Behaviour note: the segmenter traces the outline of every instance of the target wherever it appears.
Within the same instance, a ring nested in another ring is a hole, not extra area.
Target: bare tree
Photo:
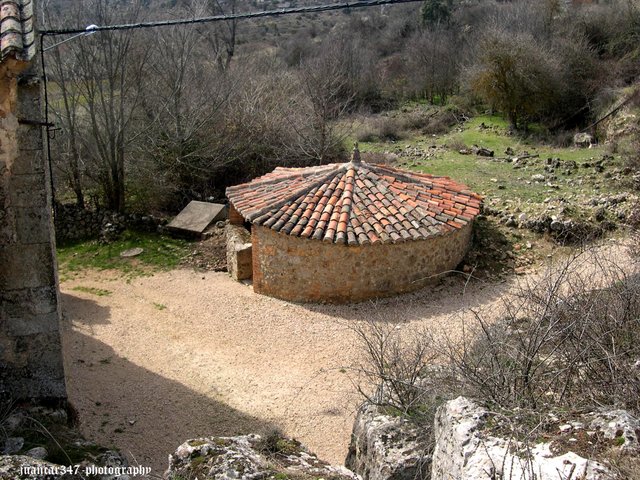
[[[154,31],[147,71],[151,74],[144,77],[145,90],[140,109],[145,121],[138,126],[139,131],[138,148],[151,162],[156,173],[169,181],[178,191],[188,189],[187,197],[199,197],[203,190],[202,186],[208,182],[216,168],[230,160],[228,155],[234,144],[230,137],[223,143],[228,126],[223,120],[225,106],[232,88],[231,76],[221,71],[210,62],[205,61],[208,42],[213,33],[183,26],[177,26]],[[195,2],[190,13],[201,16],[206,10],[206,2]]]
[[[123,211],[125,207],[125,166],[131,121],[140,97],[142,72],[146,61],[146,52],[144,48],[136,48],[133,41],[134,33],[130,31],[118,32],[101,32],[69,43],[65,54],[73,59],[65,65],[67,75],[64,87],[67,96],[77,95],[79,101],[67,113],[76,121],[75,137],[81,144],[92,166],[90,174],[102,188],[106,207],[115,211]],[[92,22],[103,25],[122,22],[132,22],[139,17],[139,3],[135,2],[130,8],[113,9],[110,0],[87,0],[80,8],[89,13]]]
[[[349,131],[345,126],[338,123],[350,106],[353,96],[349,89],[349,79],[341,65],[337,49],[325,49],[319,56],[307,60],[298,71],[299,92],[291,101],[291,113],[287,116],[290,127],[295,134],[291,148],[295,149],[311,161],[321,163],[335,159],[340,155],[343,143]]]
[[[227,70],[235,54],[238,25],[237,19],[233,19],[218,23],[204,26],[199,29],[203,39],[205,39],[210,49],[209,54],[221,70]],[[218,0],[204,0],[203,3],[206,8],[206,12],[210,15],[233,15],[239,11],[239,4],[238,0],[228,0],[224,5]],[[201,4],[194,1],[194,5],[198,8]]]
[[[459,73],[459,63],[457,54],[457,39],[453,30],[442,28],[437,25],[429,29],[425,29],[417,33],[408,44],[407,51],[408,63],[410,64],[414,87],[420,95],[426,97],[432,104],[438,100],[441,104],[445,104],[448,96],[454,92],[457,86],[457,81]]]

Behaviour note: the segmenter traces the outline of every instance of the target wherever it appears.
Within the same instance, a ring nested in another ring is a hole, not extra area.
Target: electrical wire
[[[113,31],[184,25],[210,23],[223,21],[270,17],[293,14],[313,13],[377,6],[420,2],[424,0],[359,0],[354,2],[298,7],[294,7],[258,12],[253,12],[219,15],[189,19],[182,19],[125,24],[101,26],[92,26],[90,32]],[[70,28],[66,29],[58,29],[43,30],[38,33],[43,36],[56,36],[88,33],[86,28]]]
[[[45,124],[49,124],[49,112],[46,65],[44,53],[49,50],[73,38],[68,39],[46,48],[44,46],[44,38],[50,36],[75,35],[79,37],[85,35],[106,31],[118,31],[160,27],[211,23],[223,21],[270,17],[294,14],[315,13],[377,6],[420,2],[424,0],[359,0],[354,2],[299,7],[295,7],[264,11],[211,16],[192,19],[182,19],[101,26],[93,25],[83,28],[52,29],[39,31],[40,41],[41,68],[44,79],[45,105],[44,111],[45,119]],[[52,203],[54,207],[54,216],[56,215],[55,202],[55,195],[50,143],[51,139],[49,125],[45,129],[47,141],[47,162],[49,167],[50,175]]]

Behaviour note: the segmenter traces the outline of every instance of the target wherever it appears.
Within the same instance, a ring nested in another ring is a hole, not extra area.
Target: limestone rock
[[[0,480],[76,480],[80,478],[87,480],[132,480],[128,475],[94,474],[85,474],[87,468],[91,466],[98,465],[104,467],[114,467],[118,466],[123,467],[127,466],[126,460],[119,454],[112,452],[110,462],[91,464],[86,462],[79,464],[77,472],[71,467],[66,467],[28,456],[17,455],[13,456],[10,455],[0,456]]]
[[[47,457],[48,453],[46,449],[43,447],[35,447],[25,452],[25,455],[36,459],[43,460]]]
[[[360,477],[343,467],[329,465],[310,453],[299,443],[293,440],[282,438],[273,443],[278,446],[279,452],[269,452],[265,441],[258,434],[234,437],[211,437],[188,440],[177,448],[175,452],[169,456],[169,467],[163,477],[168,480],[176,480],[182,478],[196,478],[200,480],[221,479],[244,479],[248,480],[284,478],[314,479],[321,478],[330,478],[336,480],[360,480]]]
[[[594,139],[592,135],[582,132],[584,133],[578,133],[574,135],[573,142],[576,147],[585,148],[589,147],[590,145],[594,143]]]
[[[532,174],[531,180],[535,182],[544,182],[545,180],[545,176],[541,174],[534,174],[533,176]]]
[[[428,430],[416,425],[403,417],[382,414],[377,406],[366,404],[360,408],[354,424],[351,443],[345,465],[366,479],[371,480],[411,480],[428,476],[431,460],[428,436]]]
[[[596,413],[593,413],[588,416],[593,418],[588,425],[591,430],[601,430],[607,439],[625,438],[621,446],[621,449],[635,452],[640,452],[640,420],[624,410],[614,410]]]
[[[534,475],[536,480],[556,480],[560,478],[580,478],[586,480],[609,480],[617,478],[605,466],[597,462],[588,460],[572,452],[557,456],[552,453],[548,443],[541,443],[529,450],[529,458],[518,454],[520,444],[513,439],[497,438],[483,431],[490,413],[467,398],[459,397],[439,407],[434,424],[436,443],[432,464],[432,480],[459,479],[489,480],[495,478],[509,478],[527,480],[533,480]]]

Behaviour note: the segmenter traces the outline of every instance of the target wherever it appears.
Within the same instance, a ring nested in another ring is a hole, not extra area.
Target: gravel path
[[[262,432],[275,427],[305,443],[323,459],[342,465],[347,451],[353,417],[359,401],[348,372],[341,368],[356,363],[360,351],[349,323],[368,318],[400,322],[399,326],[416,324],[456,331],[460,317],[451,315],[468,307],[495,309],[509,284],[465,284],[461,278],[449,278],[439,287],[377,302],[346,306],[294,304],[255,294],[251,287],[232,281],[225,273],[200,273],[183,269],[130,280],[102,272],[90,272],[61,284],[64,319],[63,335],[69,396],[79,413],[83,434],[102,444],[116,446],[141,465],[150,466],[160,475],[167,465],[167,456],[184,440],[199,436]],[[92,289],[108,290],[109,294],[100,296]]]

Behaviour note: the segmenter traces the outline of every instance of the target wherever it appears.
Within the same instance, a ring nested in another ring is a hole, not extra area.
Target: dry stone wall
[[[440,273],[453,269],[458,265],[466,253],[470,243],[472,232],[472,223],[454,232],[420,241],[411,241],[404,243],[352,246],[340,245],[285,235],[261,226],[252,225],[253,263],[253,285],[256,292],[292,301],[345,303],[398,294],[415,290],[436,281]]]
[[[80,208],[73,204],[58,204],[56,208],[55,228],[57,244],[99,238],[109,240],[109,236],[114,236],[129,228],[146,231],[157,231],[159,226],[165,225],[166,221],[150,215],[130,214],[122,214],[106,210],[93,210]]]

